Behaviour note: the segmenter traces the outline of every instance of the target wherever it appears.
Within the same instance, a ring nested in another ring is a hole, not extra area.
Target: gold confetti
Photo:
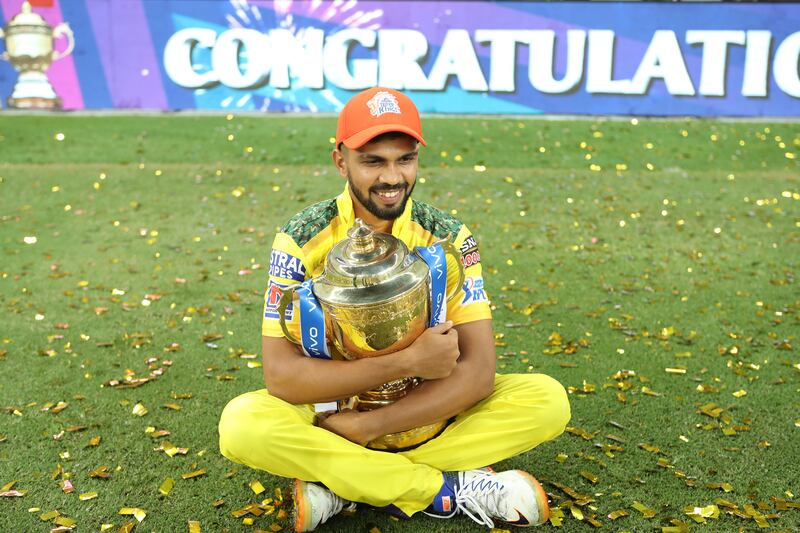
[[[620,509],[612,512],[607,515],[607,517],[611,520],[615,520],[622,517],[627,516],[629,516],[629,514],[626,510],[622,509]]]
[[[135,519],[139,522],[143,521],[147,514],[145,510],[140,508],[125,507],[120,509],[118,514],[123,515],[133,515]]]
[[[203,469],[199,469],[188,473],[182,474],[182,478],[185,479],[189,479],[205,475],[207,470]]]
[[[94,499],[98,497],[98,493],[94,491],[91,492],[83,493],[79,495],[79,500],[84,501]]]
[[[169,495],[174,486],[174,479],[170,478],[166,478],[162,483],[159,488],[159,492],[164,496]]]
[[[259,480],[252,480],[249,484],[249,486],[253,492],[257,495],[262,493],[266,490],[265,489]]]
[[[74,528],[77,524],[77,521],[71,518],[63,516],[60,516],[55,519],[55,523],[60,526],[70,529]]]
[[[737,398],[740,398],[746,395],[748,391],[744,390],[739,390],[734,392],[733,391],[732,395]]]
[[[652,518],[656,515],[656,511],[649,508],[643,504],[635,500],[631,505],[634,509],[642,513],[646,519]]]
[[[91,471],[88,475],[92,478],[101,478],[105,479],[109,478],[108,466],[103,465]]]
[[[199,521],[189,520],[188,523],[188,529],[189,533],[201,533],[201,526]]]
[[[136,416],[141,416],[139,417],[146,415],[148,412],[147,408],[140,402],[139,402],[134,405],[132,412],[132,414]]]
[[[725,491],[726,492],[731,492],[733,489],[732,484],[725,482],[721,483],[707,483],[705,486],[710,489],[721,489]]]

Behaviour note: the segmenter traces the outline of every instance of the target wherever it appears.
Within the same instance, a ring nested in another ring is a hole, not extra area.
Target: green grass
[[[757,521],[725,512],[701,526],[683,512],[684,506],[706,507],[720,497],[738,506],[758,505],[774,530],[800,529],[800,509],[780,510],[780,500],[800,501],[800,398],[800,295],[796,278],[800,265],[800,128],[792,123],[641,120],[637,122],[458,119],[428,119],[417,197],[456,212],[473,230],[481,246],[486,284],[494,305],[501,372],[545,372],[572,389],[572,432],[496,467],[528,469],[541,479],[565,514],[562,531],[593,531],[570,507],[601,522],[605,530],[651,531],[678,520],[704,531],[758,530]],[[233,396],[263,386],[261,371],[239,355],[258,353],[262,298],[271,241],[277,227],[303,206],[338,193],[343,184],[330,163],[328,139],[336,126],[332,118],[4,116],[0,122],[0,485],[16,480],[25,497],[0,499],[0,532],[49,531],[39,515],[54,509],[78,521],[80,531],[99,531],[101,524],[121,525],[132,518],[117,514],[121,507],[142,507],[148,514],[135,531],[187,531],[187,520],[198,520],[205,531],[252,531],[289,523],[273,514],[244,527],[230,512],[289,487],[286,481],[227,462],[218,452],[216,423],[223,407]],[[420,516],[405,524],[364,509],[332,521],[326,531],[426,531],[482,530],[465,518],[442,522]],[[102,387],[130,371],[143,378],[153,356],[165,373],[137,389]],[[51,475],[60,463],[76,490],[65,495]],[[174,457],[152,450],[165,440],[190,451]],[[162,497],[157,489],[167,477],[176,480],[170,495]],[[156,441],[144,432],[149,425],[172,433]],[[256,497],[247,484],[259,479],[268,491]],[[700,411],[711,402],[724,410],[715,418]],[[651,519],[630,506],[639,501],[656,513]],[[109,479],[91,478],[89,472],[107,465]],[[68,406],[57,414],[42,409],[61,400]],[[131,414],[137,401],[150,410],[143,418]],[[199,469],[206,475],[185,481],[180,475]],[[630,514],[613,521],[606,516],[619,508]],[[78,495],[96,490],[98,498],[81,502]],[[613,379],[621,369],[636,372],[625,379]],[[730,483],[731,493],[707,484]],[[161,406],[178,403],[180,412]]]

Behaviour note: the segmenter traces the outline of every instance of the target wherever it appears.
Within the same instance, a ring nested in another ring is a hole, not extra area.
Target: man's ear
[[[337,169],[339,173],[342,177],[347,177],[346,148],[343,144],[341,144],[332,150],[331,154],[333,161],[334,165]]]

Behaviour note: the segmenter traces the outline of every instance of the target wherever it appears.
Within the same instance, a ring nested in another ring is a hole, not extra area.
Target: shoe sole
[[[308,504],[304,494],[303,486],[304,482],[298,479],[295,479],[293,489],[294,515],[294,532],[302,532],[307,531],[308,523],[307,525],[306,520],[310,515],[310,509],[307,508]]]
[[[542,486],[537,479],[527,472],[522,470],[516,470],[522,477],[528,481],[531,486],[537,493],[537,501],[539,513],[539,520],[534,524],[529,525],[541,525],[547,522],[550,516],[549,503],[548,497]]]

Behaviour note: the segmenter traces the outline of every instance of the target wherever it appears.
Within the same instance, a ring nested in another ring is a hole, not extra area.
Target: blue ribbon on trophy
[[[299,298],[301,338],[303,351],[308,356],[323,359],[331,359],[331,355],[327,345],[325,320],[321,306],[313,292],[313,281],[310,279],[303,282],[296,291]]]
[[[430,273],[430,292],[431,312],[428,326],[432,327],[445,321],[446,317],[446,300],[445,295],[446,291],[447,273],[446,255],[443,247],[439,244],[426,247],[417,247],[415,250],[428,266]]]

